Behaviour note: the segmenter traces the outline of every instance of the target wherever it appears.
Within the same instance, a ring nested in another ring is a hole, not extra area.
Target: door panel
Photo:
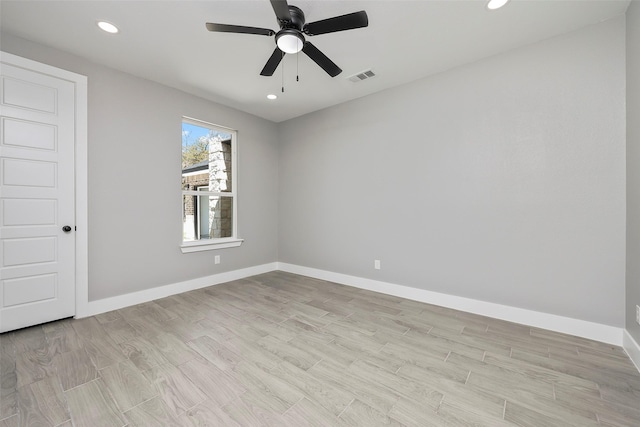
[[[27,238],[15,239],[3,239],[2,244],[3,260],[2,267],[22,266],[41,263],[50,263],[56,261],[56,257],[57,237],[50,236],[50,237]]]
[[[5,199],[0,201],[1,205],[2,226],[21,226],[30,225],[37,226],[56,225],[57,200],[38,199],[34,200],[26,199]]]
[[[56,162],[46,162],[29,160],[9,159],[4,158],[2,162],[2,167],[3,171],[2,175],[1,184],[4,186],[41,187],[55,188],[57,175],[56,166]]]
[[[3,105],[19,107],[48,113],[55,114],[57,105],[56,99],[57,87],[52,87],[46,82],[46,78],[32,79],[25,79],[21,76],[14,75],[6,75],[3,79],[3,92],[2,103]],[[45,85],[38,84],[45,80]]]
[[[57,287],[57,274],[47,274],[14,279],[4,280],[4,305],[7,307],[51,299],[55,298]]]
[[[2,63],[0,82],[0,218],[0,332],[19,328],[75,315],[75,243],[73,228],[75,223],[74,188],[75,108],[75,83],[46,74]],[[69,234],[61,230],[64,225],[73,226]]]
[[[51,125],[13,119],[3,119],[4,140],[4,144],[25,148],[30,148],[48,150],[55,150],[56,146],[56,128]]]

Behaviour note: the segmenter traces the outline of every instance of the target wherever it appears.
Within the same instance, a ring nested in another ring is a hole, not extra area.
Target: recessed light
[[[273,94],[268,94],[267,97],[268,99],[273,100],[277,99],[277,95]]]
[[[490,10],[495,10],[500,8],[507,4],[510,0],[489,0],[487,4],[487,8]]]
[[[119,30],[115,25],[105,21],[98,21],[97,23],[98,27],[104,31],[109,33],[114,34],[119,32]]]

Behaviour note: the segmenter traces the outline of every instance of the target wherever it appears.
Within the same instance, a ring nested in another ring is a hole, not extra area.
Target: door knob
[[[68,233],[72,230],[71,226],[66,225],[62,227],[62,230],[67,233]]]

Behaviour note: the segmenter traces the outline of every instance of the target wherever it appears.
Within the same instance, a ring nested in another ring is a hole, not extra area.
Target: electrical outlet
[[[380,260],[374,260],[374,268],[378,270],[382,269],[381,268],[381,264]]]
[[[640,326],[640,306],[638,305],[636,305],[636,321]]]
[[[220,255],[215,255],[214,259],[214,263],[216,264],[220,264]]]

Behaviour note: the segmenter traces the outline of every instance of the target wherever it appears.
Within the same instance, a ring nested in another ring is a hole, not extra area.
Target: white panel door
[[[74,162],[75,132],[75,83],[54,76],[2,63],[0,81],[0,332],[16,329],[75,315]],[[68,225],[68,232],[62,229]]]

